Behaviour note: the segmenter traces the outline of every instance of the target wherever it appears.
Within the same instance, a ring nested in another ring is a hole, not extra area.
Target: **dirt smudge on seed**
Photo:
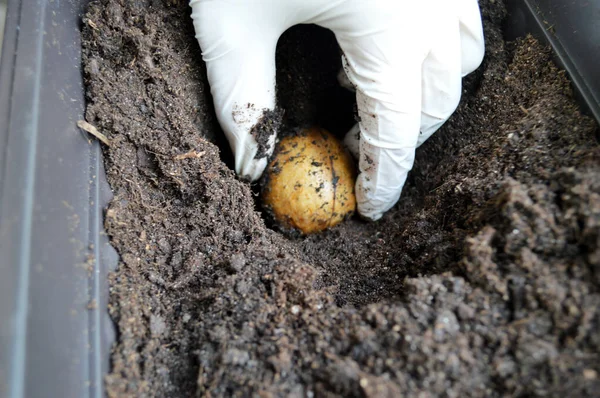
[[[274,110],[266,110],[255,126],[251,129],[250,133],[256,141],[258,145],[258,150],[255,159],[261,159],[269,156],[269,152],[271,151],[271,141],[274,141],[274,137],[280,129],[282,123],[283,111],[277,108]]]

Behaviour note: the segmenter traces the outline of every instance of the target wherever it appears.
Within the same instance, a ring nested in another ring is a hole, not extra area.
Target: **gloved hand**
[[[332,30],[343,52],[342,62],[346,77],[340,77],[355,88],[360,122],[346,136],[345,142],[359,161],[359,174],[356,184],[358,213],[371,220],[378,219],[397,202],[415,157],[415,149],[434,133],[456,109],[461,96],[461,79],[480,65],[484,52],[483,30],[477,0],[191,0],[192,18],[207,70],[217,116],[235,155],[235,168],[238,175],[255,180],[261,176],[274,149],[276,129],[267,130],[268,140],[262,135],[257,144],[257,127],[263,127],[263,115],[272,114],[276,106],[275,89],[276,75],[275,54],[277,42],[281,34],[293,25],[313,23]]]

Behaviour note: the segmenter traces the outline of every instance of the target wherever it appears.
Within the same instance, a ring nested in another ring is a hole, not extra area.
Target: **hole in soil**
[[[355,94],[339,85],[337,75],[341,68],[341,51],[333,34],[330,30],[314,25],[298,25],[287,30],[279,39],[276,55],[277,71],[277,103],[285,112],[279,137],[289,134],[301,127],[320,126],[342,139],[347,131],[355,124]],[[251,186],[255,196],[255,206],[269,227],[277,231],[277,227],[263,209],[260,194],[263,180]]]
[[[419,241],[409,226],[411,221],[403,218],[417,208],[423,199],[412,178],[407,185],[402,201],[402,211],[393,210],[378,223],[367,223],[355,218],[334,229],[318,235],[300,238],[294,238],[287,235],[288,241],[298,252],[301,259],[319,268],[322,272],[316,283],[317,288],[336,286],[335,300],[337,304],[359,306],[375,302],[401,294],[403,289],[401,281],[408,274],[443,272],[456,257],[457,250],[453,250],[452,244],[444,244],[441,231],[431,239],[439,239],[441,244],[422,257],[419,253],[420,242],[411,250],[407,250],[410,243]],[[278,103],[286,111],[281,136],[301,126],[319,125],[325,128],[340,138],[355,124],[355,94],[340,86],[336,77],[341,67],[341,52],[332,31],[313,25],[299,25],[287,30],[279,40],[277,52],[277,89]],[[270,227],[274,227],[262,209],[260,194],[260,183],[252,185],[255,206]],[[416,226],[419,230],[418,234],[427,234],[429,230],[439,227],[438,222],[421,220]],[[461,216],[455,214],[452,220],[460,220]],[[435,265],[430,263],[433,258],[437,259]],[[438,156],[432,162],[440,161]]]
[[[454,263],[460,251],[454,248],[455,241],[444,242],[446,235],[452,235],[450,230],[456,223],[460,223],[469,206],[464,206],[459,213],[445,214],[446,210],[438,210],[442,218],[428,217],[425,212],[417,222],[412,213],[423,206],[425,192],[416,188],[420,174],[426,189],[431,179],[415,171],[407,184],[401,202],[378,223],[367,223],[355,218],[332,230],[313,236],[301,238],[292,238],[288,241],[299,251],[301,259],[319,268],[322,272],[316,283],[317,288],[336,286],[335,300],[338,305],[360,306],[402,294],[403,287],[401,282],[406,275],[437,273],[448,270],[448,265]],[[286,112],[282,134],[301,126],[320,125],[340,138],[355,124],[355,94],[340,86],[336,77],[341,67],[341,52],[332,32],[314,25],[300,25],[289,29],[279,40],[277,54],[277,87],[278,103]],[[426,159],[421,167],[430,168],[451,154],[447,151],[440,155]],[[419,253],[424,243],[420,240],[431,232],[430,242],[438,240],[438,245],[431,244],[428,253]],[[264,218],[259,194],[260,188],[257,183],[254,187],[256,205]],[[471,93],[475,90],[480,74],[476,74],[466,86]]]
[[[277,94],[278,102],[285,111],[284,130],[291,129],[313,125],[317,125],[322,127],[341,138],[355,123],[354,116],[355,94],[339,85],[337,79],[337,75],[341,68],[341,52],[333,33],[326,29],[313,25],[299,25],[291,28],[282,35],[278,43],[276,58],[277,66]]]

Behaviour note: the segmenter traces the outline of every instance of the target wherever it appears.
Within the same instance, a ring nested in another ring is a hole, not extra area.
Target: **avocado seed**
[[[274,157],[266,169],[266,183],[262,191],[263,204],[281,226],[290,229],[296,229],[305,234],[317,233],[336,225],[353,214],[356,207],[355,190],[355,170],[352,159],[340,142],[326,130],[314,127],[300,131],[297,135],[286,137],[279,142]]]

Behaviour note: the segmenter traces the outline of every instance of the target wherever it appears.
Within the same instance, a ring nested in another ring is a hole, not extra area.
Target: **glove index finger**
[[[241,177],[254,181],[260,177],[267,165],[267,159],[273,152],[281,115],[276,108],[276,66],[275,55],[277,42],[283,27],[272,22],[280,19],[268,12],[270,3],[251,4],[243,1],[196,1],[191,2],[194,25],[197,37],[207,69],[207,74],[218,120],[227,138],[235,158],[235,170]]]

